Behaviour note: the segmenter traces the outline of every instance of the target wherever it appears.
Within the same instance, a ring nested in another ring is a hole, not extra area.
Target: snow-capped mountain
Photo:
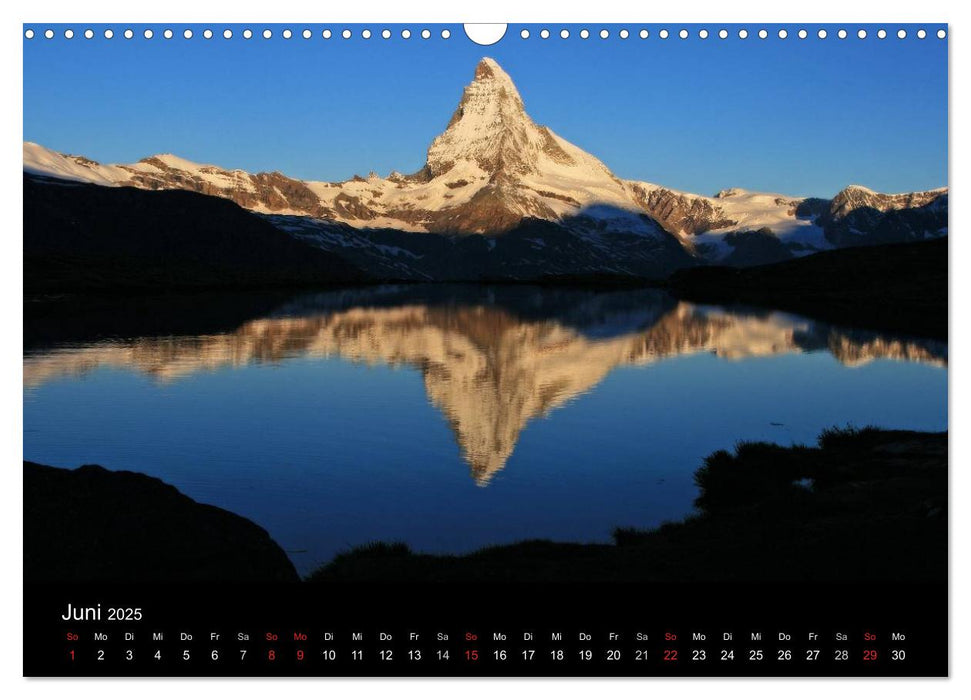
[[[321,248],[340,251],[361,267],[406,278],[441,278],[440,263],[463,266],[465,253],[491,256],[491,262],[476,261],[477,277],[490,276],[481,265],[507,270],[510,263],[520,264],[522,275],[598,273],[656,275],[696,263],[751,264],[775,261],[840,246],[913,240],[947,234],[947,189],[888,196],[852,185],[830,200],[726,189],[712,197],[679,192],[654,184],[617,178],[604,163],[530,119],[514,82],[493,59],[483,58],[445,130],[429,146],[425,167],[413,174],[370,175],[336,183],[297,180],[276,172],[255,174],[194,163],[170,154],[155,155],[130,165],[103,165],[82,156],[61,154],[33,143],[24,143],[24,171],[31,174],[109,186],[132,186],[150,190],[183,189],[225,198],[268,218],[281,228]],[[484,234],[490,241],[472,244],[455,240],[465,234]],[[448,234],[433,242],[402,233]]]

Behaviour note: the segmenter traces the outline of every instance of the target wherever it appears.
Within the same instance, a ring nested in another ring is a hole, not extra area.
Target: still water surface
[[[25,309],[24,398],[24,458],[64,468],[89,463],[155,475],[193,498],[246,516],[267,529],[304,574],[344,549],[373,540],[403,541],[423,551],[456,552],[529,538],[606,542],[614,526],[650,526],[689,514],[696,491],[692,477],[705,455],[745,439],[811,443],[824,427],[849,424],[927,430],[947,429],[947,343],[830,326],[787,313],[686,304],[655,290],[598,292],[522,287],[433,287],[361,288],[293,297],[217,296],[70,305]]]

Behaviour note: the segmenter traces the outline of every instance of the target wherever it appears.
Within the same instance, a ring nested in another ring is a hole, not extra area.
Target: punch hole
[[[504,37],[507,30],[507,24],[470,24],[463,25],[466,36],[475,43],[482,46],[487,46],[492,45],[498,42]]]

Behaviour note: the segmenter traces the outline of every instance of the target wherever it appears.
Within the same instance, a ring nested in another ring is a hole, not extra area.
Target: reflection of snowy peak
[[[396,298],[394,288],[376,288],[311,295],[266,317],[249,320],[234,330],[195,336],[140,337],[89,343],[70,343],[57,350],[24,355],[24,385],[35,388],[64,375],[79,375],[102,366],[133,368],[161,382],[174,382],[189,374],[257,363],[281,363],[297,357],[338,357],[367,365],[410,366],[421,373],[428,398],[444,414],[475,480],[483,486],[506,465],[527,425],[590,391],[617,367],[654,364],[667,358],[705,352],[729,360],[826,350],[841,362],[857,365],[879,358],[947,366],[947,343],[842,329],[784,313],[749,313],[677,302],[657,290],[645,289],[593,295],[565,291],[548,306],[513,292],[502,306],[503,292],[490,287],[480,296],[444,291],[444,299],[420,301],[407,293]]]
[[[153,156],[130,165],[102,165],[85,157],[60,154],[33,143],[24,143],[24,172],[109,186],[132,186],[148,189],[184,189],[226,198],[257,213],[309,218],[298,226],[303,233],[315,226],[322,232],[315,244],[333,248],[334,223],[365,232],[388,229],[400,232],[503,235],[535,220],[552,222],[601,251],[590,253],[598,261],[602,251],[621,247],[626,260],[637,237],[658,264],[670,269],[694,260],[738,264],[768,262],[844,245],[913,240],[947,233],[947,189],[888,196],[853,186],[829,201],[728,189],[710,197],[677,192],[654,184],[619,179],[600,161],[528,117],[515,83],[492,58],[481,59],[445,131],[432,141],[424,168],[411,175],[391,173],[386,179],[373,174],[337,183],[295,180],[277,172],[255,174],[194,163],[169,154]],[[608,264],[602,271],[629,274],[622,264]]]

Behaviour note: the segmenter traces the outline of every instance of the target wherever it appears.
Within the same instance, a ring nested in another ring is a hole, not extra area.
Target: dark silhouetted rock
[[[320,250],[295,239],[226,199],[178,190],[148,191],[127,187],[105,187],[24,175],[24,285],[27,292],[122,288],[142,290],[344,284],[364,280],[364,275],[336,254]]]
[[[159,479],[128,471],[113,472],[90,464],[71,471],[24,461],[24,569],[26,582],[282,582],[299,580],[293,566],[282,549],[256,523],[217,507],[198,503]]]
[[[886,330],[946,339],[948,328],[948,243],[946,238],[922,242],[838,249],[770,265],[742,268],[716,266],[698,267],[673,274],[667,285],[676,295],[689,300],[708,303],[741,303],[790,310],[824,320],[872,329]]]

